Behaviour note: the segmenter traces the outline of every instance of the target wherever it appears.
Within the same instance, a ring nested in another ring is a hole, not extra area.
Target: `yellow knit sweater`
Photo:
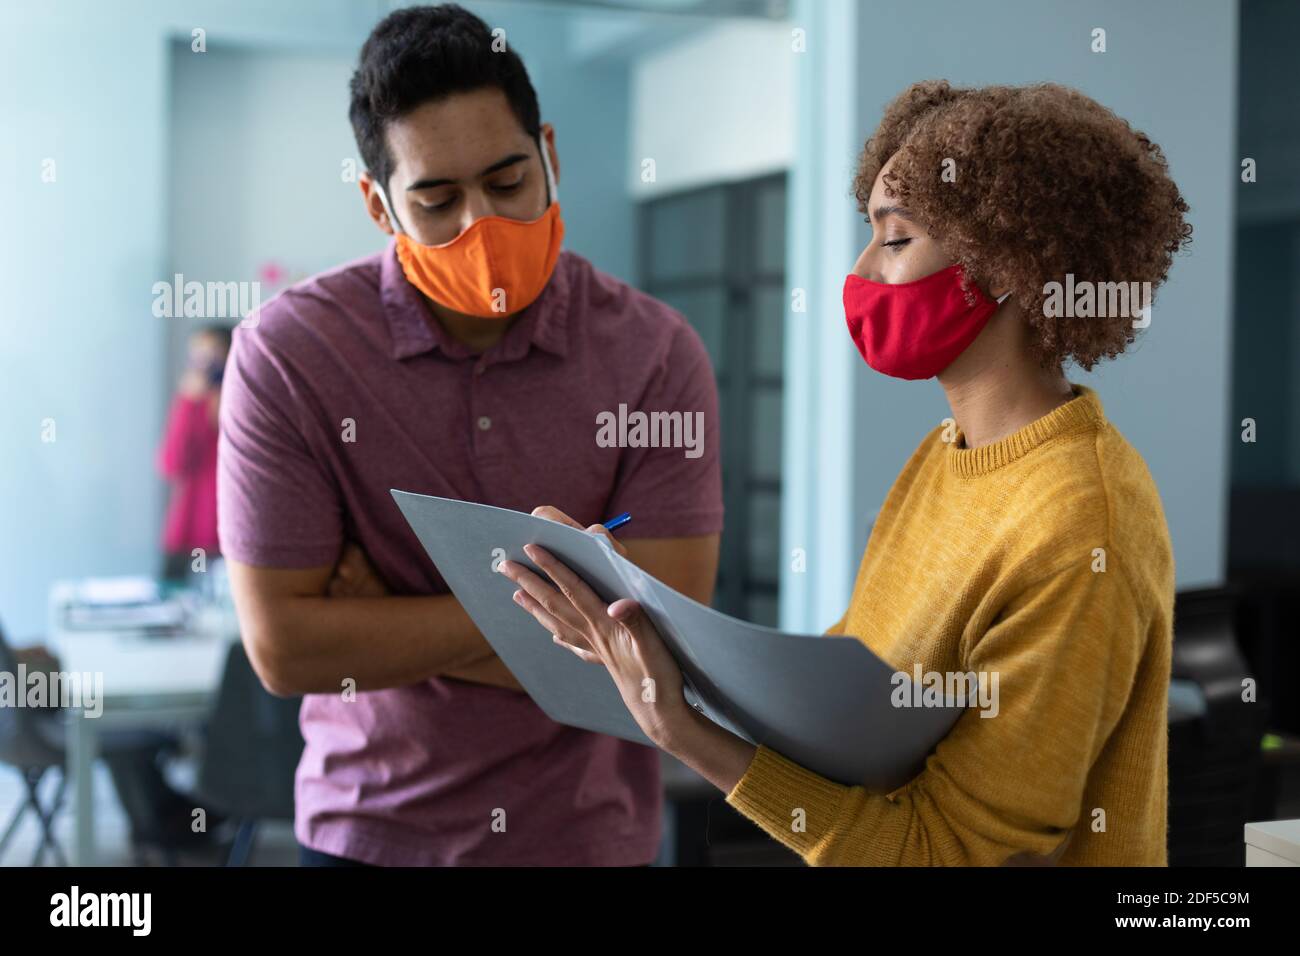
[[[1142,459],[1107,420],[1093,390],[1075,385],[1075,398],[999,442],[968,450],[961,434],[944,443],[942,426],[926,437],[900,474],[878,514],[845,616],[828,633],[854,635],[897,670],[998,674],[998,711],[993,718],[969,708],[911,781],[886,795],[839,785],[762,746],[727,801],[813,865],[985,865],[1049,861],[1080,865],[1166,865],[1167,693],[1170,676],[1174,571],[1168,531],[1156,488]]]

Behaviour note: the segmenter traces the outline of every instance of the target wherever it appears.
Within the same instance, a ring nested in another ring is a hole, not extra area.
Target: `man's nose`
[[[463,232],[479,219],[497,214],[488,196],[482,190],[474,190],[466,193],[466,200],[463,206],[459,224],[460,231]]]

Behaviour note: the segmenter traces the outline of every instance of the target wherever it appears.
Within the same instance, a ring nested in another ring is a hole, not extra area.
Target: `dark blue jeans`
[[[340,867],[369,867],[373,865],[350,859],[331,855],[299,845],[299,866]],[[637,866],[648,867],[652,864],[643,864]]]
[[[310,866],[317,867],[367,867],[372,865],[366,863],[321,852],[299,844],[299,866],[306,867]]]

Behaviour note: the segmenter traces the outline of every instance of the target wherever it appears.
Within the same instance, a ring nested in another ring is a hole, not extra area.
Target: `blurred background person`
[[[216,500],[217,418],[222,376],[231,341],[230,328],[210,324],[196,331],[189,340],[188,361],[171,404],[157,460],[159,470],[172,486],[163,532],[164,578],[177,582],[187,577],[195,548],[201,548],[209,558],[218,553]]]

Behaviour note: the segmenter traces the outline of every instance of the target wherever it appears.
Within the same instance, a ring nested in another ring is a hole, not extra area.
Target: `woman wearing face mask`
[[[968,709],[910,782],[888,794],[841,785],[723,730],[683,703],[680,672],[647,619],[631,600],[605,606],[573,573],[538,548],[528,553],[569,595],[568,599],[515,563],[502,568],[521,588],[515,600],[584,660],[606,665],[645,734],[717,785],[732,804],[812,864],[995,865],[1017,863],[1165,865],[1166,720],[1174,578],[1170,541],[1156,488],[1140,456],[1108,421],[1097,394],[1067,381],[1061,366],[1070,359],[1086,369],[1123,351],[1150,317],[1142,291],[1164,281],[1174,253],[1191,238],[1184,203],[1157,146],[1105,108],[1075,91],[1055,86],[954,89],[943,81],[913,85],[893,102],[862,153],[854,191],[874,233],[844,285],[844,307],[851,338],[870,366],[885,374],[910,379],[939,378],[954,420],[924,436],[879,511],[846,614],[829,632],[857,637],[899,671],[996,676],[999,699],[995,718]],[[649,675],[659,686],[658,704],[641,702],[642,680]]]
[[[202,548],[209,559],[218,553],[216,514],[216,460],[218,435],[217,418],[221,380],[231,340],[230,329],[213,324],[199,330],[190,337],[187,364],[169,412],[165,434],[156,459],[160,473],[172,483],[173,489],[164,527],[164,577],[170,580],[181,580],[187,577],[195,548]]]

